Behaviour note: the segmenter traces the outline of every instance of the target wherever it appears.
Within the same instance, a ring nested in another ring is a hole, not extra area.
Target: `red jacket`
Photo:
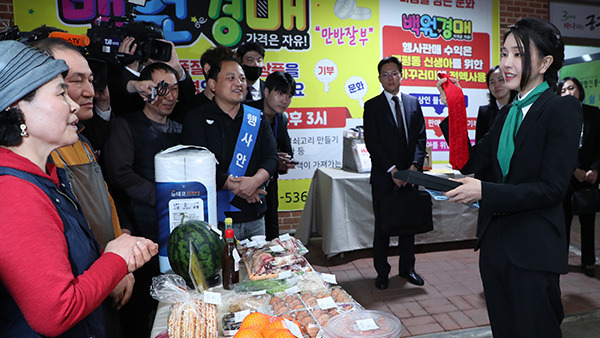
[[[105,253],[86,271],[78,277],[73,277],[62,222],[53,204],[45,193],[32,183],[9,175],[0,177],[0,194],[2,201],[0,208],[0,280],[10,293],[18,305],[30,326],[38,333],[51,336],[60,334],[71,327],[100,305],[127,272],[127,265],[124,259],[113,253]],[[46,169],[47,174],[29,160],[5,148],[0,148],[0,166],[10,167],[48,178],[58,185],[58,177],[54,165],[49,164]]]

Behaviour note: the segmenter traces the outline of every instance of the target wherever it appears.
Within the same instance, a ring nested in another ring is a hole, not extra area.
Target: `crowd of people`
[[[0,194],[11,197],[0,204],[0,259],[1,335],[15,337],[59,336],[64,337],[149,337],[156,303],[149,293],[152,277],[159,274],[154,155],[176,144],[201,145],[215,154],[219,221],[230,216],[237,240],[265,234],[267,241],[279,236],[277,178],[295,167],[286,114],[297,85],[289,73],[275,72],[260,80],[266,51],[259,43],[244,43],[235,50],[220,45],[205,51],[200,60],[207,87],[197,94],[191,77],[181,65],[173,44],[170,60],[163,62],[147,59],[109,66],[107,86],[95,86],[95,76],[82,50],[60,39],[44,38],[28,43],[1,40],[0,71]],[[480,268],[492,330],[497,337],[560,336],[560,324],[564,316],[560,296],[559,275],[566,273],[571,220],[571,195],[583,188],[597,188],[600,165],[600,113],[597,108],[581,104],[585,92],[575,77],[558,82],[558,71],[563,65],[564,47],[560,32],[548,22],[535,19],[521,19],[505,33],[500,65],[488,71],[489,104],[479,108],[475,146],[469,146],[470,157],[461,172],[476,175],[459,180],[463,185],[446,193],[456,203],[480,202],[477,249],[481,249]],[[388,289],[390,266],[387,260],[390,236],[399,235],[399,275],[413,284],[423,286],[425,281],[415,270],[414,234],[431,230],[427,225],[406,229],[405,210],[418,189],[393,176],[399,170],[422,171],[426,140],[425,120],[417,98],[401,93],[402,65],[394,56],[381,59],[377,69],[383,92],[365,103],[364,118],[365,141],[372,160],[371,180],[375,223],[373,254],[377,289]],[[579,214],[582,234],[582,266],[587,276],[594,276],[594,213]],[[126,38],[118,51],[132,55],[137,45],[133,38]],[[457,79],[442,79],[436,84],[445,103],[447,81],[459,87]]]
[[[282,114],[290,105],[296,86],[291,74],[275,71],[264,81],[259,79],[263,66],[264,48],[256,43],[243,44],[237,51],[220,46],[206,50],[200,59],[207,81],[207,89],[197,94],[191,77],[181,65],[174,45],[169,62],[161,62],[149,59],[135,60],[126,64],[107,64],[107,85],[100,88],[85,50],[64,40],[46,37],[54,28],[42,26],[31,41],[1,41],[0,46],[4,52],[0,60],[1,132],[0,184],[3,196],[13,196],[10,203],[3,203],[1,227],[6,234],[1,240],[0,274],[3,312],[0,330],[1,336],[122,337],[149,337],[157,302],[149,294],[152,278],[160,273],[157,255],[158,229],[154,175],[154,156],[160,151],[181,143],[204,146],[213,152],[219,162],[216,179],[220,194],[233,204],[223,216],[233,218],[236,237],[241,240],[253,235],[266,235],[269,240],[279,236],[277,212],[277,176],[294,167],[286,117]],[[248,131],[249,145],[243,170],[234,176],[229,168],[236,145],[245,141],[237,136],[252,116],[261,128]],[[134,54],[136,46],[134,38],[126,38],[118,49],[123,54]],[[211,117],[219,123],[206,124]]]

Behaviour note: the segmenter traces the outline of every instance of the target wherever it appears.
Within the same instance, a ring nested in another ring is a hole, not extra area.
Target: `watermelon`
[[[203,274],[207,280],[217,278],[218,274],[221,270],[221,262],[224,243],[216,232],[212,230],[209,224],[203,221],[197,220],[192,220],[181,224],[174,229],[170,235],[168,241],[167,250],[169,262],[174,272],[184,278],[189,286],[193,286],[189,273],[190,241],[196,246],[197,256]]]

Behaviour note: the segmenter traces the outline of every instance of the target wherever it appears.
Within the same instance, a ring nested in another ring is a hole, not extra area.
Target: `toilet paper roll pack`
[[[155,156],[155,176],[157,195],[157,209],[159,232],[159,260],[161,272],[165,273],[171,270],[168,260],[167,251],[168,237],[174,228],[186,221],[193,220],[204,220],[216,229],[217,227],[216,186],[216,160],[213,153],[203,147],[179,145],[162,151]]]

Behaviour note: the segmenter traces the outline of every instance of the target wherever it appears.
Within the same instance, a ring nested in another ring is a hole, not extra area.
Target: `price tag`
[[[278,273],[278,279],[283,279],[290,278],[292,276],[292,272],[290,270],[286,270]]]
[[[234,321],[235,323],[239,323],[243,321],[250,313],[250,310],[248,309],[240,311],[234,313]]]
[[[299,293],[300,291],[299,287],[298,286],[294,286],[285,290],[286,294],[290,295],[295,293]]]
[[[285,327],[295,336],[299,338],[303,338],[303,335],[301,330],[299,326],[285,318],[283,319]]]
[[[266,290],[261,290],[252,292],[251,291],[251,295],[255,296],[262,295],[266,294]]]
[[[324,281],[331,284],[337,284],[336,278],[337,277],[333,274],[322,273],[321,276]]]
[[[207,303],[211,304],[220,305],[222,304],[222,300],[221,295],[220,293],[216,292],[205,291],[203,294],[204,296],[204,301]]]
[[[234,248],[232,252],[232,253],[234,260],[234,269],[235,271],[239,271],[239,263],[241,259],[241,258],[236,248]]]
[[[357,320],[356,323],[357,327],[362,331],[367,331],[379,329],[379,328],[373,319],[374,318],[369,318],[365,319]]]
[[[333,298],[331,297],[327,297],[323,298],[317,299],[317,302],[320,308],[324,310],[330,309],[333,308],[337,308],[337,307]]]
[[[279,238],[281,241],[287,241],[291,239],[291,236],[290,235],[286,233],[287,234],[280,235]]]
[[[272,252],[283,252],[286,250],[280,245],[274,245],[269,247]]]

